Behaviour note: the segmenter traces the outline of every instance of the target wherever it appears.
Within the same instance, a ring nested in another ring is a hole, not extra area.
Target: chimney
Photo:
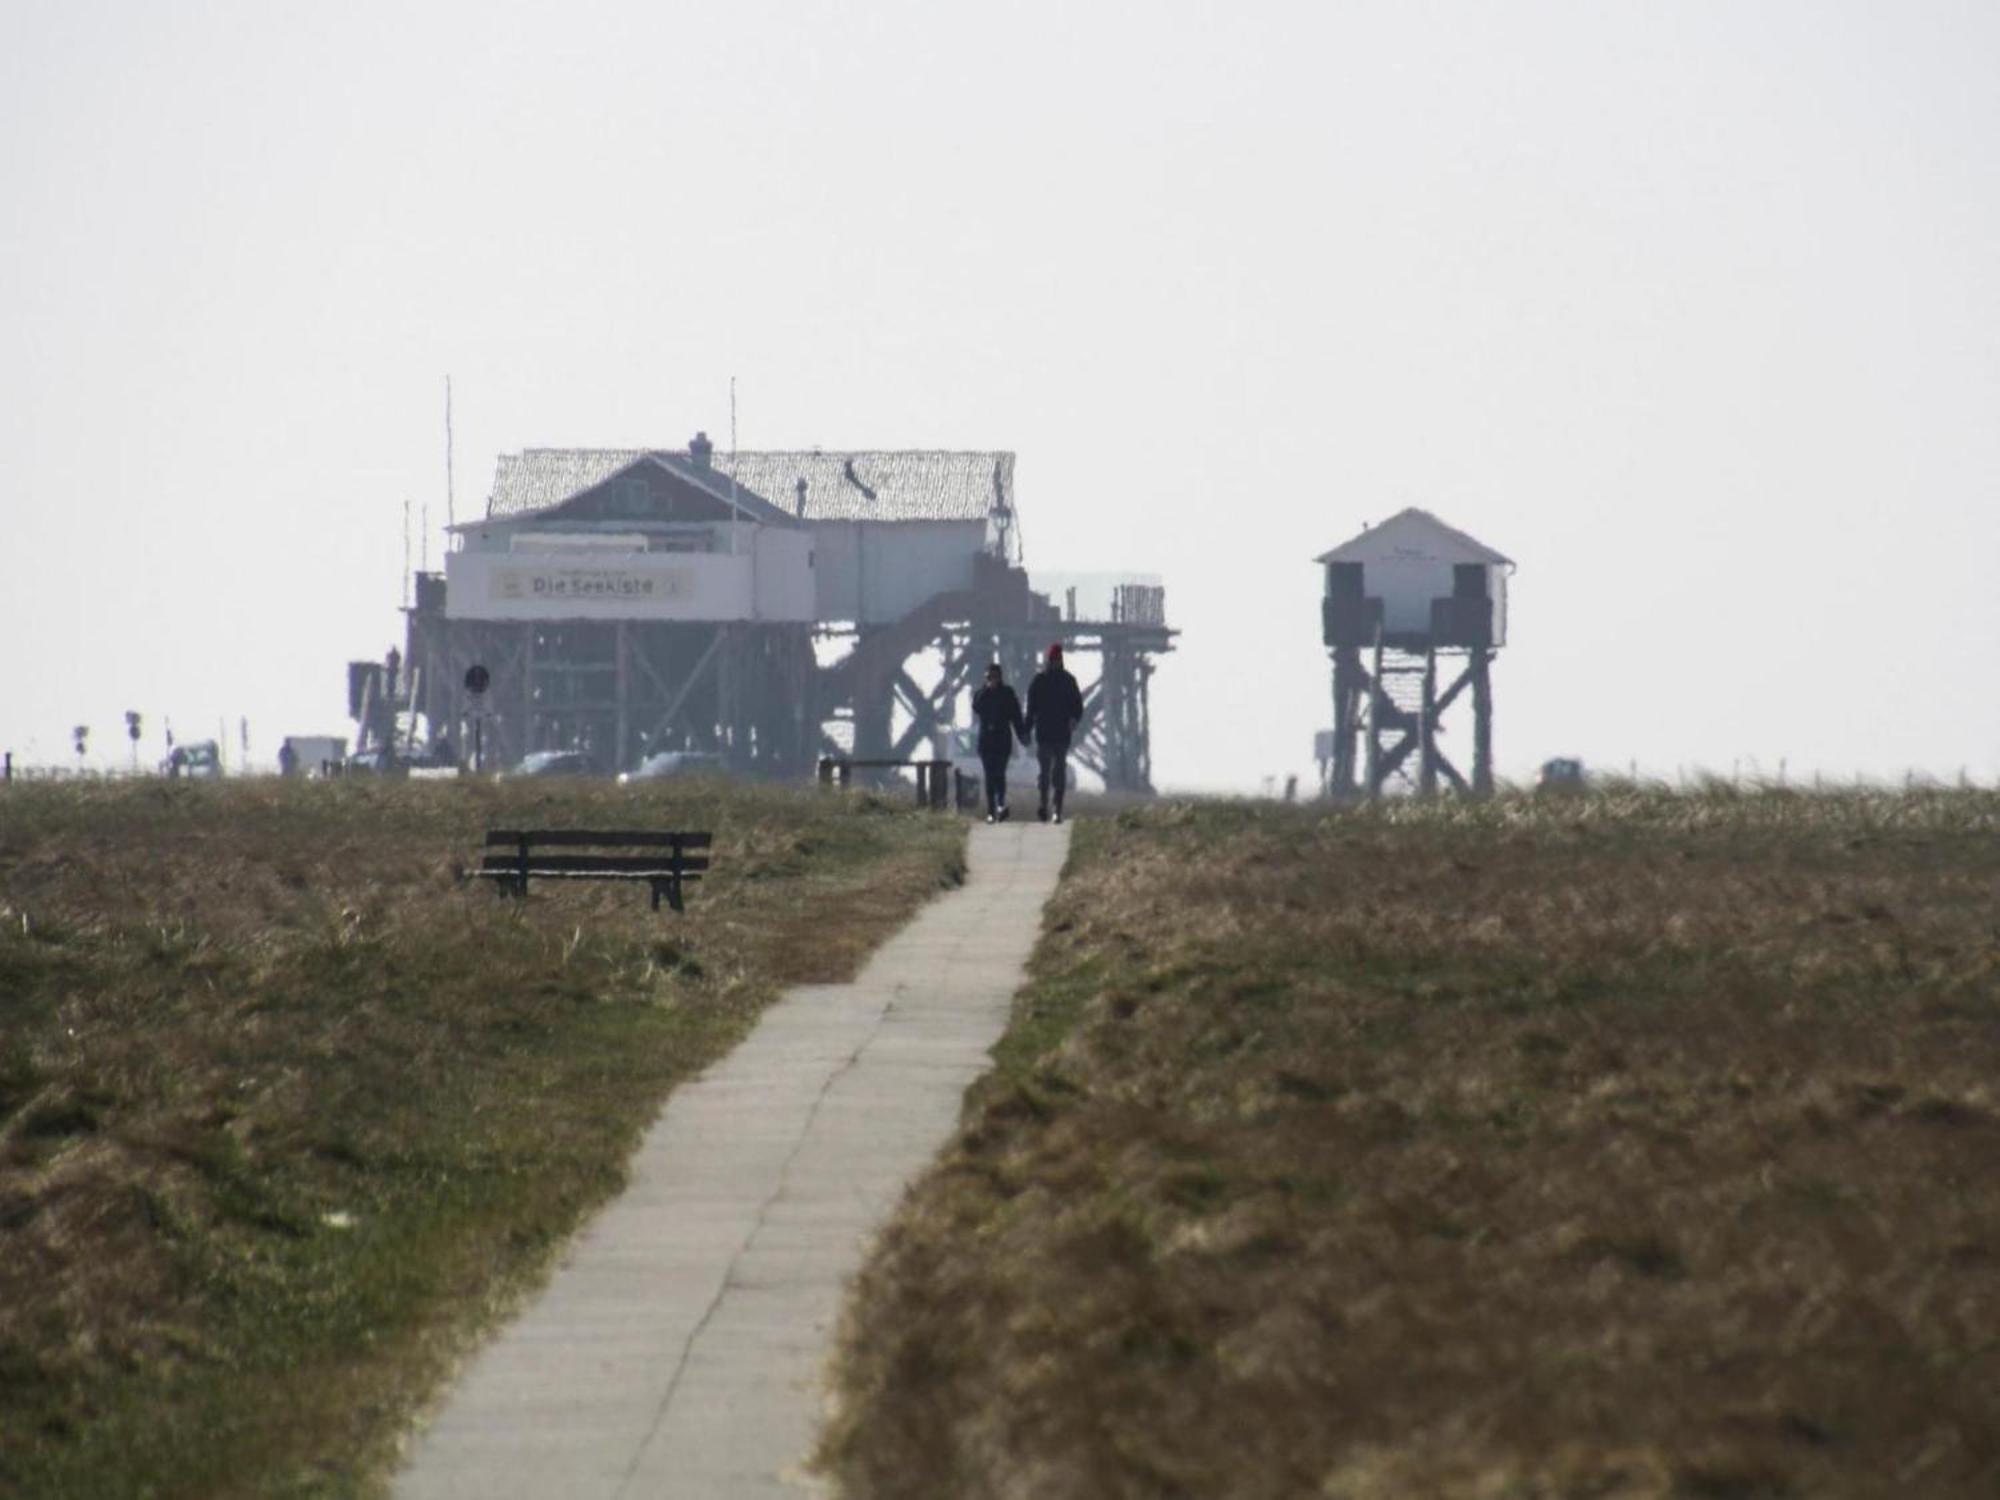
[[[800,476],[796,481],[795,487],[796,501],[795,515],[803,520],[806,512],[808,481],[804,476]]]
[[[696,469],[707,470],[712,467],[713,445],[704,431],[698,431],[689,445],[689,456]]]

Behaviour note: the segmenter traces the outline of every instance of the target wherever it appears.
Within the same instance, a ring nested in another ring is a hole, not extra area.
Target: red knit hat
[[[1063,649],[1059,641],[1048,646],[1047,659],[1050,663],[1060,662],[1063,657]]]

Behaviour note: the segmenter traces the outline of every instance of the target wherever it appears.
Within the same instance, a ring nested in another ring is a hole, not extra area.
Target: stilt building
[[[1012,452],[745,452],[726,459],[700,434],[686,449],[531,449],[501,457],[485,516],[456,526],[443,574],[419,574],[400,661],[350,667],[350,705],[364,744],[432,743],[463,759],[476,736],[489,766],[541,749],[579,750],[607,772],[666,748],[715,752],[740,771],[799,776],[824,752],[890,760],[927,756],[965,716],[965,704],[990,660],[1024,683],[1048,643],[1059,639],[1086,689],[1086,726],[1076,757],[1111,789],[1150,792],[1150,685],[1157,658],[1174,645],[1159,585],[1129,583],[1110,591],[1107,607],[1081,618],[1034,589],[1022,564]]]
[[[1421,509],[1408,508],[1318,557],[1323,573],[1321,635],[1331,658],[1334,725],[1315,744],[1325,795],[1339,799],[1380,796],[1397,781],[1429,794],[1445,786],[1482,795],[1493,790],[1491,661],[1506,641],[1506,587],[1514,565],[1505,556]],[[1455,723],[1469,726],[1469,743],[1454,752],[1447,749],[1447,732]]]

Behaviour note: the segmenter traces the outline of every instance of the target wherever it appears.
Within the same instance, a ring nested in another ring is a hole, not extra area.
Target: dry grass
[[[270,784],[16,787],[0,792],[0,1494],[29,1496],[312,1495],[375,1492],[412,1411],[450,1370],[471,1337],[517,1299],[579,1219],[616,1189],[631,1146],[673,1083],[725,1051],[785,983],[846,977],[870,948],[962,867],[962,829],[873,800],[710,786],[628,792],[596,785]],[[539,885],[522,905],[459,878],[489,824],[712,827],[717,867],[681,917],[650,913],[643,885]]]
[[[1978,793],[1691,796],[1627,789],[1575,800],[1413,805],[1339,815],[1231,805],[1168,805],[1077,825],[1075,853],[995,1073],[972,1093],[960,1139],[909,1199],[863,1274],[838,1367],[845,1404],[821,1457],[856,1500],[1169,1497],[1950,1497],[2000,1494],[2000,797]]]

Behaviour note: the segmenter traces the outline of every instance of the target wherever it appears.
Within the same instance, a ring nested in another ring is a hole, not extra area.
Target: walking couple
[[[1033,741],[1038,757],[1039,820],[1062,823],[1067,779],[1067,760],[1071,739],[1083,716],[1082,697],[1075,678],[1064,668],[1061,644],[1050,645],[1044,665],[1030,685],[1025,712],[997,662],[988,667],[984,686],[973,698],[972,710],[978,725],[978,749],[983,769],[988,823],[1007,820],[1006,773],[1017,735],[1024,746]]]

